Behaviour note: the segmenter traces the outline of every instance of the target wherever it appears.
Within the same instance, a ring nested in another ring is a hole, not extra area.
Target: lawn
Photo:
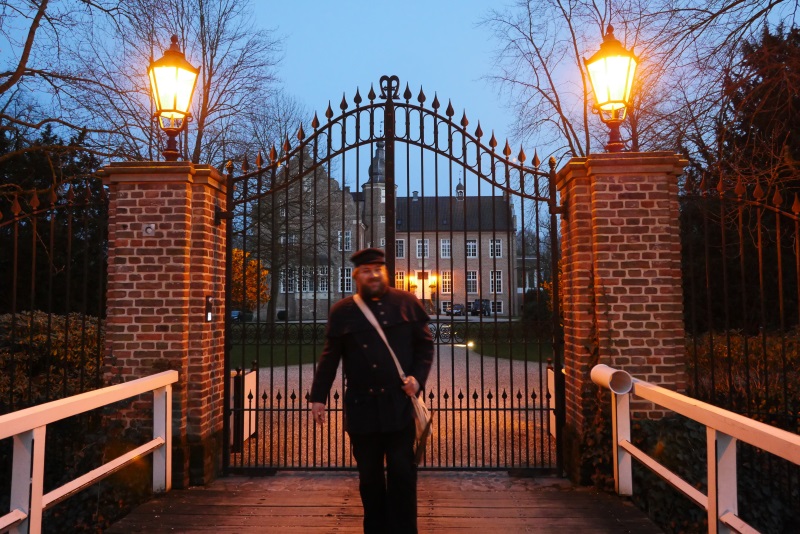
[[[484,356],[521,361],[538,362],[545,362],[552,357],[552,343],[549,340],[545,341],[536,341],[525,343],[510,343],[490,342],[486,343],[476,342],[472,350]]]
[[[257,361],[262,369],[273,366],[280,366],[304,364],[309,364],[318,360],[323,348],[323,344],[294,344],[272,345],[264,344],[260,345],[234,345],[231,352],[231,364],[233,368],[243,367],[250,368],[253,361]]]

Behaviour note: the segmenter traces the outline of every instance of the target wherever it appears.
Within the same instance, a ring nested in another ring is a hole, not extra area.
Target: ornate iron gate
[[[226,363],[230,378],[227,387],[225,461],[228,469],[354,469],[341,417],[344,377],[338,377],[329,400],[328,424],[320,428],[311,422],[307,396],[324,337],[328,308],[354,291],[349,255],[365,246],[384,247],[393,286],[415,293],[427,307],[438,350],[424,396],[434,414],[434,436],[421,468],[446,469],[554,469],[560,466],[555,408],[565,406],[552,386],[563,365],[557,342],[559,325],[554,172],[555,161],[544,171],[536,154],[530,163],[522,149],[514,157],[507,141],[499,153],[494,133],[487,139],[479,123],[472,129],[464,111],[459,121],[451,103],[444,108],[435,94],[429,108],[421,88],[413,103],[408,84],[401,97],[397,76],[382,76],[378,96],[371,87],[365,102],[358,90],[350,103],[343,97],[336,118],[329,104],[323,124],[315,114],[309,134],[301,124],[295,138],[269,150],[268,162],[259,155],[254,171],[245,163],[239,177],[228,164],[229,194],[227,288]]]

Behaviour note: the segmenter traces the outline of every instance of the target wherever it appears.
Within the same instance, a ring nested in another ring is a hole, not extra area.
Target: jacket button
[[[372,388],[368,388],[370,389],[368,390],[370,394],[374,393],[374,390]]]
[[[363,348],[367,349],[365,348],[367,348],[367,344],[363,344],[362,347]]]
[[[386,325],[389,323],[386,321],[381,322],[385,325]]]
[[[381,387],[380,392],[383,393],[385,392],[384,388],[382,388]]]
[[[372,368],[375,369],[377,369],[377,364],[372,364]]]

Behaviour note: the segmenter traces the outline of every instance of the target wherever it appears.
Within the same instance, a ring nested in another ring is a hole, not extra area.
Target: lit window
[[[446,271],[441,273],[441,292],[447,294],[452,293],[452,272]]]
[[[395,276],[395,284],[394,286],[396,289],[403,290],[405,289],[405,272],[403,271],[396,271]]]

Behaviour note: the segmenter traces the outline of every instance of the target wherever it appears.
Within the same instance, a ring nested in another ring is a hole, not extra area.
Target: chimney
[[[413,191],[412,193],[413,197],[412,200],[413,202],[417,202],[418,200],[418,191]]]

